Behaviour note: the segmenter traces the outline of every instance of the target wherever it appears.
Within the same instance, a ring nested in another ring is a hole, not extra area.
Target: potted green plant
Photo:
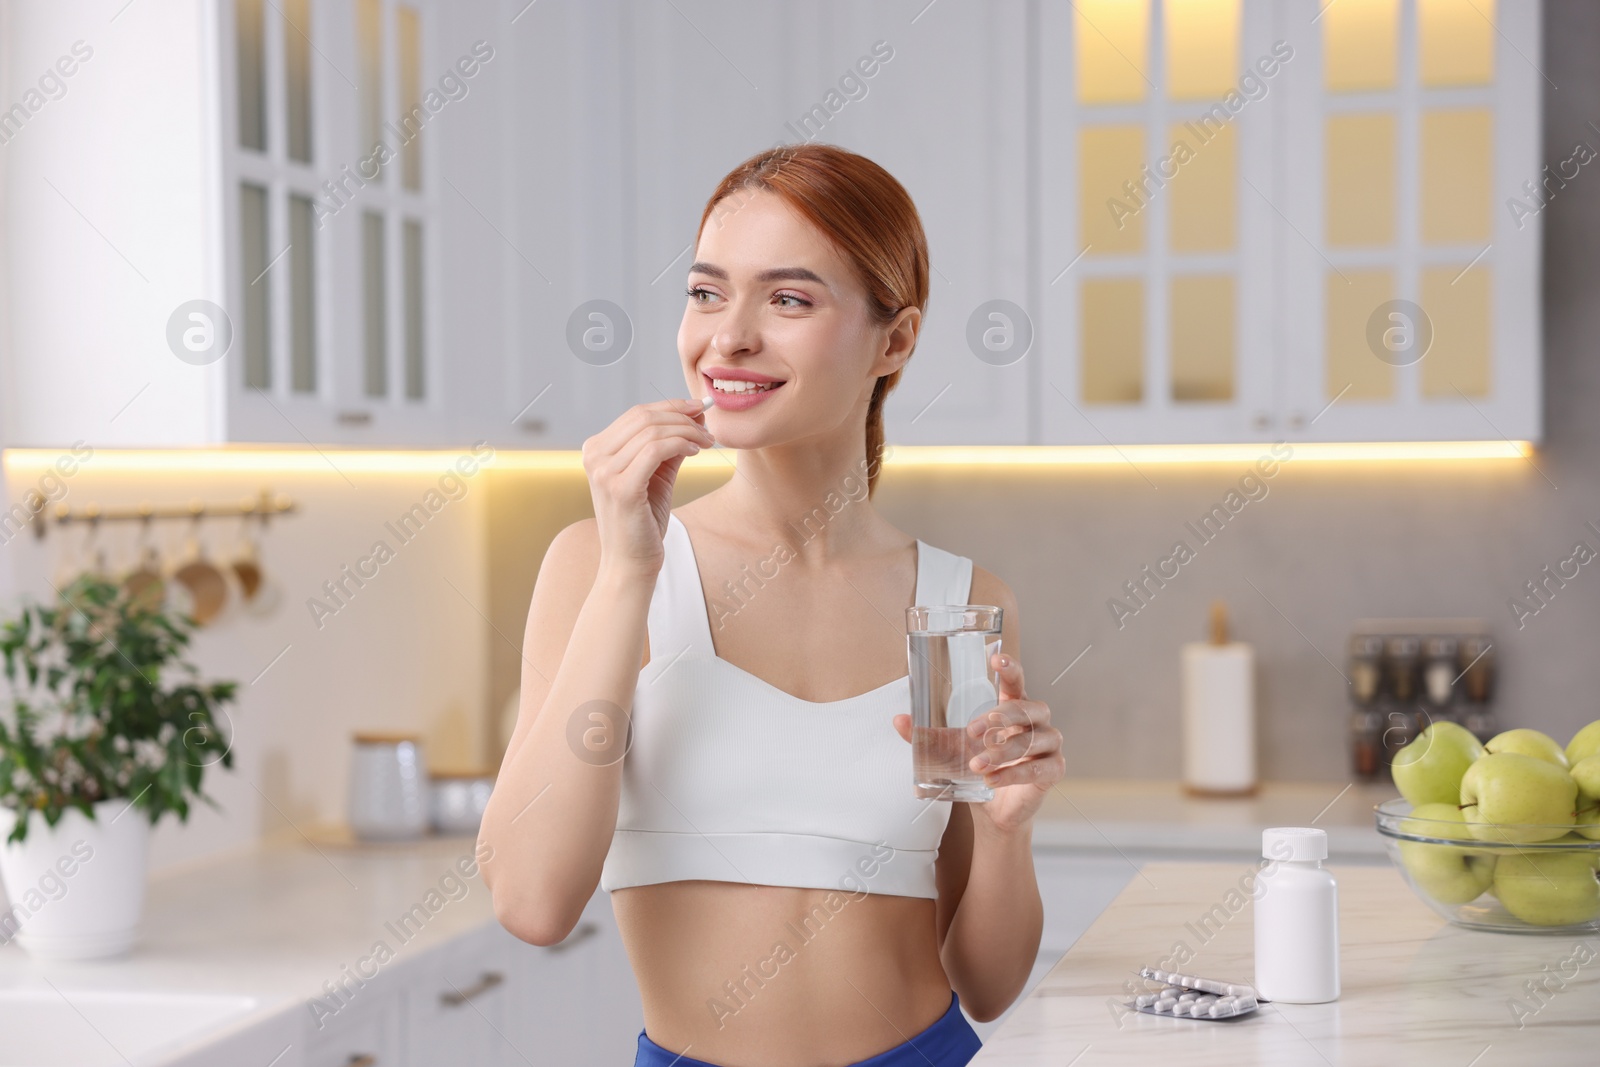
[[[149,828],[169,812],[186,822],[192,798],[217,806],[201,789],[204,768],[216,762],[231,768],[233,755],[216,715],[236,694],[234,681],[202,684],[185,654],[195,622],[99,574],[84,574],[63,588],[53,604],[27,603],[0,628],[0,650],[13,699],[0,715],[0,870],[10,907],[0,914],[0,942],[15,937],[34,957],[78,959],[121,954],[134,944],[143,908]]]

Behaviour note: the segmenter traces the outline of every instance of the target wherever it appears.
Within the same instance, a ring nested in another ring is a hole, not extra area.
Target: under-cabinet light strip
[[[1355,463],[1520,460],[1534,455],[1533,445],[1525,441],[1301,442],[1274,445],[1270,443],[1167,445],[995,446],[888,446],[884,463],[886,468],[939,467],[1049,467],[1184,464],[1251,464],[1262,458],[1311,462]],[[88,470],[143,472],[283,472],[340,474],[350,472],[403,473],[440,471],[466,456],[488,469],[582,471],[581,453],[576,450],[502,450],[474,455],[472,448],[430,450],[313,449],[231,446],[188,449],[96,449],[90,457],[75,460]],[[63,459],[74,460],[71,449],[11,448],[3,452],[5,470],[20,474],[42,471]],[[732,465],[732,450],[710,449],[686,460],[686,468],[709,468]]]

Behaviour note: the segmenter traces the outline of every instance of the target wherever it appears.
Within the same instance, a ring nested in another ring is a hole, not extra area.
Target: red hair
[[[744,160],[723,178],[705,206],[695,243],[716,205],[729,195],[749,188],[773,193],[826,236],[854,268],[866,292],[869,315],[877,326],[886,326],[903,309],[912,305],[925,313],[929,292],[929,260],[925,235],[915,205],[903,186],[883,168],[865,157],[833,145],[808,143],[771,148]],[[884,400],[900,379],[903,367],[877,379],[866,416],[865,443],[870,498],[878,477],[884,441],[882,411]]]

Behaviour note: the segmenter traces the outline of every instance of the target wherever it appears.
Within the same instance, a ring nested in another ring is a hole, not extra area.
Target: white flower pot
[[[74,808],[66,811],[55,827],[49,827],[40,812],[32,811],[25,841],[0,844],[0,873],[10,905],[0,912],[0,944],[14,938],[31,955],[39,959],[72,960],[114,956],[126,952],[137,939],[145,895],[149,825],[147,816],[121,797],[95,804],[93,821]],[[0,842],[15,825],[16,813],[0,809]]]

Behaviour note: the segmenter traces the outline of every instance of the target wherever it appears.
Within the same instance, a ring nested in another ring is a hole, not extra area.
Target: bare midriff
[[[892,1048],[936,1022],[950,1006],[951,988],[938,955],[934,899],[697,880],[622,888],[611,892],[612,904],[642,995],[646,1036],[672,1053],[728,1067],[844,1067]]]

